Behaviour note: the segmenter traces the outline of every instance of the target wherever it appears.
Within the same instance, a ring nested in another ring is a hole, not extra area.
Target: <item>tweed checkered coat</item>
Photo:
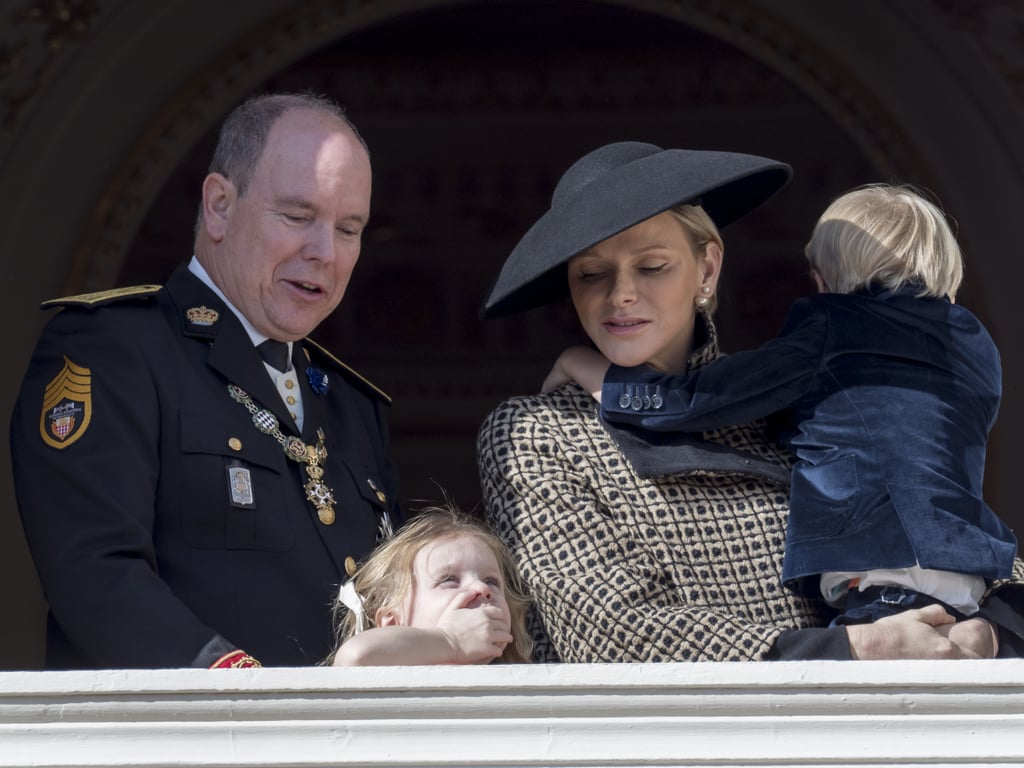
[[[754,660],[770,658],[779,636],[786,630],[826,625],[828,607],[792,595],[781,586],[780,577],[788,508],[789,453],[766,438],[761,424],[733,427],[696,436],[641,436],[609,427],[598,418],[596,401],[573,383],[549,393],[508,399],[489,415],[479,431],[478,458],[487,519],[511,549],[535,601],[534,632],[540,661],[605,662]],[[709,328],[707,342],[691,357],[691,366],[705,363],[718,355],[714,330]],[[651,440],[677,441],[658,449]]]

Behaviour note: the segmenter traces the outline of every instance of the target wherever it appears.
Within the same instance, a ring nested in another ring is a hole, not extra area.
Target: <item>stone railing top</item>
[[[265,766],[429,766],[844,765],[1018,765],[1024,763],[1024,661],[952,661],[948,662],[834,662],[578,665],[317,669],[186,670],[0,673],[0,765]]]

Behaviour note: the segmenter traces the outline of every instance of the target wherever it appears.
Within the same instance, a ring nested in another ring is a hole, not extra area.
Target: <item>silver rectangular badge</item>
[[[246,468],[241,466],[229,466],[227,469],[230,500],[232,505],[237,507],[250,508],[254,506],[254,493],[250,471]]]

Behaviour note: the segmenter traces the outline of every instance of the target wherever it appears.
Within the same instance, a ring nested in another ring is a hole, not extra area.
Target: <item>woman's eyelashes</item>
[[[611,273],[610,271],[596,268],[580,268],[576,274],[577,279],[582,282],[595,282],[607,278]],[[668,261],[656,264],[636,266],[635,269],[640,275],[649,277],[658,275],[666,271],[669,267]]]

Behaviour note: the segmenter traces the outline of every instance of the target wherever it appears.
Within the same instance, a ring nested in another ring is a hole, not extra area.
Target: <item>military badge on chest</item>
[[[275,439],[281,446],[287,458],[303,465],[307,479],[304,488],[307,500],[311,502],[316,510],[320,521],[327,526],[333,524],[336,518],[334,492],[325,484],[323,464],[326,462],[327,452],[323,430],[318,430],[316,445],[308,445],[298,437],[285,435],[281,430],[277,417],[268,409],[260,407],[245,390],[234,384],[229,384],[227,388],[230,397],[249,411],[253,423],[259,431]],[[232,484],[231,491],[233,500],[237,489]],[[252,494],[251,481],[248,487],[248,494]],[[231,478],[231,483],[235,482],[238,478]]]
[[[235,461],[228,469],[228,483],[231,506],[242,508],[255,508],[255,499],[252,480],[250,471],[239,463]]]

